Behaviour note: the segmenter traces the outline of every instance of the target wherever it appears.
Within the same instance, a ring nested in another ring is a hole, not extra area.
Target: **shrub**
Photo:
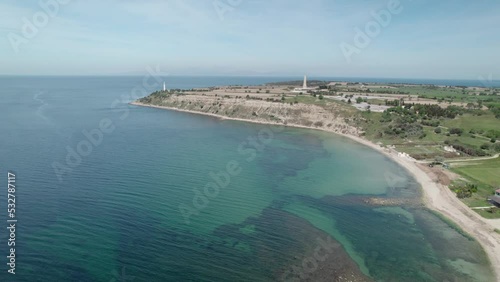
[[[499,152],[500,152],[500,143],[496,143],[490,146],[493,146],[491,147],[494,151]]]
[[[442,131],[440,127],[436,127],[438,128],[435,128],[434,132],[438,134],[440,134]]]
[[[451,128],[449,132],[451,133],[449,134],[454,134],[461,135],[463,132],[464,131],[460,128]]]
[[[483,143],[480,147],[482,150],[486,150],[490,149],[490,144],[486,143],[484,145]]]
[[[421,122],[422,124],[422,125],[434,127],[438,127],[440,125],[440,121],[438,120],[429,120],[431,121],[425,120],[426,117],[422,118],[425,119]]]
[[[462,199],[471,197],[474,192],[475,194],[478,190],[478,188],[477,184],[466,183],[468,184],[457,186],[454,190],[457,195],[457,197]]]

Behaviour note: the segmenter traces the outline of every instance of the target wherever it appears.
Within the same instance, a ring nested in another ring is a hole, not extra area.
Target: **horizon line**
[[[319,75],[307,75],[308,78],[326,78],[333,79],[331,78],[348,79],[393,79],[402,80],[406,79],[411,80],[434,80],[439,81],[439,80],[462,81],[481,81],[481,78],[438,78],[418,77],[414,78],[408,77],[387,77],[365,76],[341,76]],[[145,74],[0,74],[0,77],[139,77]],[[231,75],[195,74],[178,74],[170,75],[168,74],[164,77],[245,77],[268,78],[301,78],[298,80],[303,80],[304,74],[296,75]],[[494,79],[489,82],[500,82],[500,80]]]

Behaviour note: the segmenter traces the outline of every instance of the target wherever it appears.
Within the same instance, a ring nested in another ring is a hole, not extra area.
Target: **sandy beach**
[[[493,220],[485,219],[473,211],[457,198],[451,190],[433,180],[431,175],[420,167],[418,163],[408,158],[399,156],[397,151],[387,148],[382,147],[358,136],[343,133],[338,131],[292,124],[286,124],[286,126],[319,130],[335,133],[367,146],[382,153],[396,162],[407,170],[420,184],[423,190],[423,200],[427,207],[442,214],[452,221],[478,241],[487,253],[498,281],[500,281],[500,235],[493,230],[496,228],[500,229],[500,220]],[[245,119],[231,118],[216,114],[188,110],[184,110],[171,107],[149,105],[137,102],[131,102],[132,105],[164,109],[211,116],[227,120],[235,120],[262,124],[279,125],[284,125],[276,123]]]

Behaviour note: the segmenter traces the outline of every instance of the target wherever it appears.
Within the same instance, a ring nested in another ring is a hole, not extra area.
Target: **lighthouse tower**
[[[166,89],[166,85],[164,81],[163,86],[163,90],[165,93]]]
[[[302,89],[307,89],[308,88],[307,85],[307,76],[304,76],[304,80]]]

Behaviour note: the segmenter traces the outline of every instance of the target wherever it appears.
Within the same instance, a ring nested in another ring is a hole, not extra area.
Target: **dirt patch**
[[[450,171],[438,166],[430,167],[428,165],[424,164],[418,164],[418,167],[429,175],[430,178],[436,183],[443,185],[443,186],[447,186],[451,184],[453,180],[460,178],[460,176]]]

